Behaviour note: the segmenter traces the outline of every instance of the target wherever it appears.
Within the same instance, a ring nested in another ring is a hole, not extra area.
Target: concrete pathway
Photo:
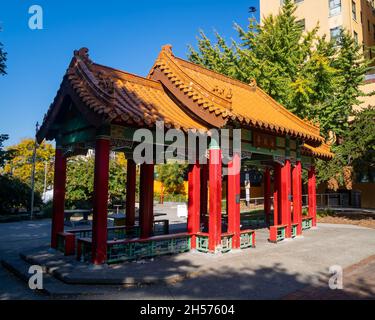
[[[328,288],[329,266],[340,265],[345,269],[375,254],[375,230],[348,225],[339,225],[319,224],[315,230],[306,231],[303,237],[271,245],[267,240],[267,232],[257,231],[257,248],[218,256],[205,255],[194,253],[182,254],[171,257],[159,258],[145,264],[145,268],[156,269],[165,259],[171,269],[175,267],[197,272],[187,279],[182,281],[129,288],[118,286],[102,287],[104,286],[86,286],[86,295],[81,295],[82,287],[71,285],[69,295],[60,294],[53,297],[57,299],[169,299],[277,299],[284,298],[307,287]],[[0,259],[14,257],[18,252],[41,246],[47,245],[50,232],[50,221],[44,220],[35,222],[26,221],[6,224],[0,224]],[[41,299],[50,297],[32,292],[25,284],[0,267],[0,299]],[[359,284],[369,298],[375,298],[373,293],[375,284],[372,278],[360,277],[361,271],[368,274],[375,265],[365,263],[362,269],[357,269],[357,275],[352,275],[351,280],[354,284],[361,279]]]

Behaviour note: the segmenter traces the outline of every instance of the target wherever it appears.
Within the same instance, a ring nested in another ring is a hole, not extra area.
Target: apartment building
[[[349,30],[358,43],[368,47],[375,45],[375,0],[295,0],[297,7],[296,15],[299,17],[301,25],[303,25],[306,30],[310,30],[314,28],[319,21],[320,28],[320,35],[326,34],[329,39],[333,39],[338,36],[341,28]],[[270,14],[277,14],[283,4],[284,0],[260,0],[260,15],[261,19]]]
[[[375,46],[375,0],[294,0],[297,6],[296,14],[302,26],[307,30],[311,30],[319,23],[320,26],[319,35],[327,34],[327,40],[333,39],[339,35],[341,27],[347,29],[359,43],[363,45],[365,52],[369,57],[373,57],[368,47]],[[362,207],[367,208],[375,208],[375,199],[373,196],[375,193],[375,176],[373,172],[369,172],[369,174],[362,177],[356,177],[353,186],[353,191],[361,191]],[[261,21],[267,16],[271,14],[277,15],[283,3],[283,0],[260,0],[260,13]],[[375,67],[367,76],[361,89],[366,93],[375,92]],[[360,97],[362,103],[357,106],[353,106],[353,110],[359,110],[375,104],[375,96]],[[320,193],[325,192],[325,184],[318,187]]]

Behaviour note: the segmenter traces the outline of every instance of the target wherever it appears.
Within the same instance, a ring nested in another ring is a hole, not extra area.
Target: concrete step
[[[38,292],[42,293],[54,298],[75,297],[86,295],[98,295],[107,293],[110,288],[109,287],[105,288],[98,287],[85,285],[69,285],[55,278],[49,274],[45,272],[45,268],[43,268],[43,289],[39,290],[37,289]],[[8,257],[1,260],[1,264],[5,269],[13,274],[23,281],[27,287],[28,283],[31,276],[28,272],[31,264],[26,261],[19,256],[15,256],[11,257]]]
[[[184,280],[191,274],[195,274],[198,270],[194,267],[183,267],[178,262],[174,262],[174,256],[164,256],[160,258],[148,259],[141,261],[108,266],[109,265],[100,265],[96,266],[86,263],[79,262],[73,257],[65,257],[62,253],[44,248],[40,248],[35,250],[20,253],[21,258],[29,264],[41,265],[47,273],[66,284],[80,285],[85,286],[93,286],[132,287],[146,285],[155,285],[175,283]],[[152,269],[150,263],[155,260],[159,260],[157,264],[152,264]]]

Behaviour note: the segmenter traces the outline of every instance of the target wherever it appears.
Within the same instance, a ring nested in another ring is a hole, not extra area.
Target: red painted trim
[[[309,171],[308,174],[308,213],[309,217],[312,217],[312,225],[316,227],[316,179],[315,168],[316,167],[312,166]]]
[[[154,164],[141,164],[140,185],[140,193],[141,197],[140,206],[140,224],[141,238],[148,238],[152,236],[153,230],[153,221],[154,217],[153,210],[154,183]]]
[[[286,235],[287,239],[291,237],[291,203],[289,197],[291,194],[291,167],[290,160],[286,159],[284,166],[281,167],[280,195],[279,198],[280,200],[281,224],[287,225]]]
[[[189,165],[188,180],[188,211],[187,228],[188,232],[191,236],[191,248],[194,249],[196,248],[196,238],[195,234],[200,232],[200,196],[201,192],[200,183],[200,164]]]
[[[274,225],[277,225],[281,223],[279,208],[279,199],[280,191],[279,193],[280,187],[280,174],[281,168],[280,164],[275,164],[274,169],[274,188],[273,195],[274,201],[273,199],[274,217]]]
[[[93,208],[93,221],[92,244],[92,262],[95,264],[101,264],[105,262],[107,257],[107,217],[108,195],[109,165],[110,141],[104,138],[96,138],[95,157],[94,187]]]
[[[64,210],[65,200],[66,178],[66,160],[61,149],[56,148],[55,153],[54,183],[53,204],[52,228],[51,233],[51,247],[57,249],[57,234],[64,231]]]
[[[239,154],[234,154],[232,161],[228,164],[227,189],[227,197],[228,229],[228,233],[233,233],[232,245],[233,249],[240,248],[240,205],[239,201],[237,203],[237,199],[239,200],[240,196],[240,172],[241,162]]]
[[[126,205],[125,203],[126,211],[126,226],[129,227],[133,227],[135,224],[135,210],[136,188],[136,166],[135,162],[131,159],[127,159],[127,170],[126,193]]]
[[[92,244],[92,262],[95,264],[101,264],[106,261],[107,249],[106,243],[107,241],[107,216],[108,194],[109,164],[110,141],[107,139],[98,138],[96,141],[95,156],[94,188],[93,207],[93,221]]]
[[[264,211],[266,219],[266,222],[269,226],[270,222],[271,204],[271,198],[270,200],[271,194],[271,180],[270,169],[268,168],[266,168],[264,172]]]
[[[222,184],[222,180],[221,149],[210,149],[209,152],[209,250],[213,252],[215,251],[217,246],[221,243],[221,212]]]
[[[208,227],[208,220],[207,216],[208,212],[208,181],[209,175],[208,164],[202,164],[200,165],[201,169],[201,179],[200,183],[201,185],[200,202],[201,222],[202,223],[203,223],[205,227]]]
[[[293,195],[293,223],[298,224],[297,229],[297,235],[301,235],[302,233],[302,166],[300,161],[297,161],[292,171],[293,183],[292,181]]]

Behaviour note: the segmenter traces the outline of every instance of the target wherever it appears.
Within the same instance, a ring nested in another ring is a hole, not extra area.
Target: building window
[[[335,41],[336,42],[340,35],[341,29],[341,27],[336,27],[331,29],[330,30],[330,35],[331,41]]]
[[[368,30],[370,33],[370,22],[371,21],[367,20],[368,24]]]
[[[357,15],[356,6],[356,2],[354,1],[352,1],[352,18],[355,20],[357,20]]]
[[[358,33],[354,31],[353,34],[354,39],[356,44],[358,44]]]
[[[301,20],[296,21],[297,25],[299,25],[303,31],[304,29],[305,31],[305,19],[301,19]]]
[[[373,24],[373,37],[375,41],[375,24]]]
[[[329,0],[329,16],[333,16],[341,13],[341,0]]]

